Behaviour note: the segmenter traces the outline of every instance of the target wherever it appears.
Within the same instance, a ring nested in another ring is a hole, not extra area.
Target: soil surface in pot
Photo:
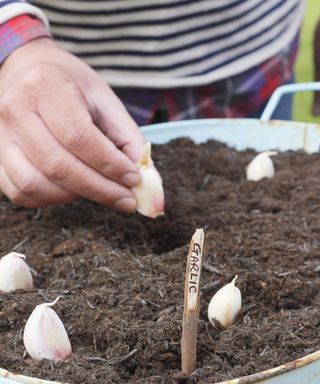
[[[136,214],[122,214],[86,201],[78,201],[69,206],[52,206],[40,212],[15,206],[2,196],[0,203],[0,249],[2,256],[12,250],[26,254],[29,265],[36,271],[34,293],[18,292],[0,295],[0,367],[31,376],[71,383],[212,383],[261,371],[309,354],[319,349],[320,265],[320,154],[308,155],[302,152],[287,152],[273,157],[277,176],[256,183],[245,180],[245,167],[254,156],[255,151],[238,152],[214,141],[199,146],[186,139],[180,139],[163,146],[153,146],[153,158],[163,178],[166,195],[166,215],[153,221]],[[180,346],[185,268],[190,239],[196,228],[204,227],[206,234],[201,288],[201,308],[198,339],[198,368],[189,380],[180,376]],[[37,304],[53,301],[58,296],[63,296],[55,307],[70,336],[74,354],[64,363],[35,362],[25,354],[22,338],[24,326],[29,315]],[[222,330],[207,321],[207,307],[212,295],[235,276],[244,300],[240,316],[228,330]]]

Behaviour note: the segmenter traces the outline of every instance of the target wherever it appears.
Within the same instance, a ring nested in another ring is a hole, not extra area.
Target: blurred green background
[[[298,57],[295,68],[296,82],[308,82],[313,81],[314,72],[313,61],[313,39],[315,26],[320,17],[320,0],[308,0],[300,39],[300,44]],[[316,118],[311,114],[312,92],[304,92],[302,93],[296,93],[294,100],[294,108],[293,119],[297,121],[312,122],[316,122],[320,124],[320,117]]]

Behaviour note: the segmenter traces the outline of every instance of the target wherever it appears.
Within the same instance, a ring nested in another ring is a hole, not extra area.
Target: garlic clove
[[[0,291],[6,292],[10,292],[14,291],[18,289],[29,290],[33,290],[33,280],[31,272],[29,267],[25,261],[25,255],[16,252],[12,252],[0,258]]]
[[[34,309],[27,321],[24,331],[23,339],[25,348],[31,357],[36,360],[47,359],[56,361],[65,360],[72,352],[70,341],[64,326],[58,315],[56,313],[51,307],[61,298],[59,296],[54,302],[41,304]]]
[[[137,164],[140,170],[141,180],[140,184],[132,189],[137,201],[137,205],[136,210],[143,215],[151,218],[155,218],[164,214],[164,192],[161,177],[157,170],[154,166],[151,157],[151,143],[146,143],[143,154]]]
[[[228,284],[227,284],[215,293],[210,302],[208,308],[208,317],[210,322],[214,325],[214,320],[218,321],[223,328],[228,328],[231,323],[235,320],[241,308],[241,293],[239,289],[235,286],[235,282],[238,276],[234,276],[236,277]]]
[[[275,171],[273,163],[270,157],[279,154],[275,151],[267,151],[259,154],[250,162],[246,169],[247,180],[258,181],[264,178],[271,178],[275,175]]]

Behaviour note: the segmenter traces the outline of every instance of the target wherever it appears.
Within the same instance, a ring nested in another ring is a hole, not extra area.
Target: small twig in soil
[[[207,334],[212,343],[214,342],[214,341],[209,331],[208,327],[208,323],[205,324]]]
[[[219,286],[221,282],[220,280],[215,280],[217,281],[211,282],[207,284],[203,287],[202,287],[201,291],[205,293],[207,293],[213,290],[218,286]]]
[[[37,208],[39,209],[36,209],[35,215],[33,217],[34,220],[40,220],[42,216],[43,210],[42,208]]]
[[[103,358],[96,356],[98,357],[89,357],[85,358],[89,361],[98,362],[108,363],[109,361],[107,359]]]
[[[68,238],[72,236],[72,232],[69,230],[62,227],[61,230],[61,231],[65,237],[66,236]]]
[[[28,240],[28,236],[26,236],[26,237],[12,248],[12,251],[16,251],[25,244]]]
[[[132,357],[132,356],[138,352],[138,349],[136,348],[131,351],[126,355],[118,359],[109,360],[99,357],[87,357],[87,360],[92,361],[102,362],[108,365],[114,365],[122,363],[126,361]]]
[[[141,269],[145,269],[144,265],[142,264],[140,260],[136,259],[135,258],[135,262],[139,265]]]
[[[147,299],[144,299],[144,300],[148,305],[153,306],[160,309],[161,307],[161,306]]]
[[[275,275],[279,277],[285,277],[295,272],[291,271],[277,272],[275,270],[274,275]]]
[[[267,353],[269,349],[268,347],[265,347],[261,353],[260,354],[261,357]]]
[[[86,301],[88,305],[91,309],[97,309],[97,307],[93,306],[87,299]]]
[[[121,255],[115,251],[113,250],[111,250],[110,253],[115,256],[119,258],[121,258]]]
[[[203,229],[197,229],[191,240],[187,261],[186,272],[184,296],[184,306],[182,330],[181,347],[182,374],[189,375],[193,372],[196,364],[196,355],[197,331],[199,318],[200,304],[199,288],[201,272],[204,237],[204,233]]]
[[[208,271],[211,272],[216,273],[223,276],[225,275],[224,271],[221,270],[213,266],[206,262],[204,262],[203,265],[203,269]]]
[[[175,306],[171,306],[167,308],[166,308],[158,313],[154,318],[155,321],[156,319],[156,321],[163,317],[164,315],[168,315],[173,312],[176,308]]]
[[[97,347],[96,336],[94,333],[93,338],[93,340],[94,350],[97,351]]]
[[[111,269],[105,266],[100,266],[102,267],[97,267],[96,270],[97,270],[108,273],[114,278],[117,279],[119,279],[119,276],[114,273]]]
[[[304,248],[306,253],[308,254],[310,251],[308,246],[306,242],[304,242]]]

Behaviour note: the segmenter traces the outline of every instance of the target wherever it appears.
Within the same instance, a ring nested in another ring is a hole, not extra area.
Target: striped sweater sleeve
[[[50,36],[48,22],[45,16],[41,10],[25,1],[16,1],[0,0],[0,63],[2,63],[14,50],[27,42],[36,38]]]

